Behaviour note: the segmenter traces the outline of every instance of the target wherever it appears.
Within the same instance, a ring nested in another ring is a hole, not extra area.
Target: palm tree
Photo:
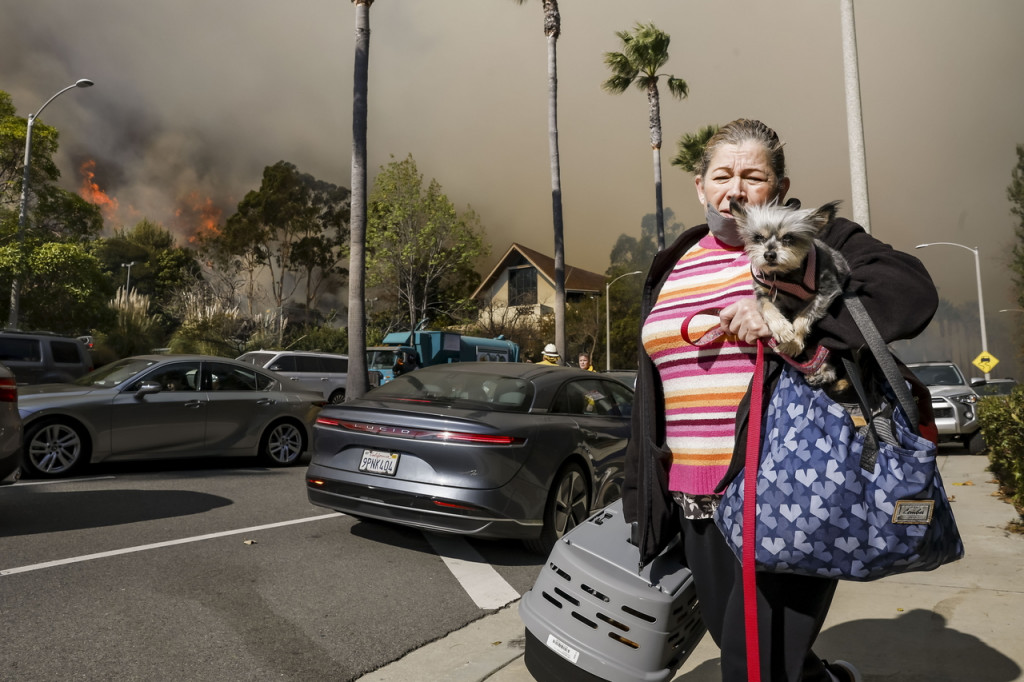
[[[696,174],[698,165],[708,141],[719,129],[718,125],[712,124],[703,127],[694,133],[687,133],[681,136],[678,142],[678,153],[670,162],[672,165],[679,166],[683,171]]]
[[[366,357],[365,284],[365,245],[367,214],[367,165],[368,69],[370,30],[369,12],[374,0],[351,0],[355,6],[355,40],[352,136],[351,209],[348,324],[349,364],[346,399],[352,400],[363,396],[368,389]]]
[[[547,39],[548,65],[548,126],[550,169],[551,175],[554,241],[555,327],[555,344],[562,358],[566,358],[566,336],[565,313],[566,309],[565,288],[565,269],[562,200],[560,181],[560,165],[558,141],[557,110],[557,41],[560,35],[560,15],[557,0],[542,0],[542,7],[544,15],[544,32]],[[523,4],[526,0],[514,0],[519,4]]]
[[[632,33],[625,31],[615,33],[623,43],[623,52],[605,52],[605,63],[614,74],[601,86],[612,94],[620,94],[633,84],[648,95],[650,137],[652,149],[655,181],[657,233],[659,251],[665,248],[663,204],[662,200],[661,149],[662,139],[658,80],[663,74],[657,73],[668,60],[669,35],[651,24],[637,24]],[[670,75],[666,75],[668,87],[671,94],[680,100],[688,95],[688,87],[685,81]]]

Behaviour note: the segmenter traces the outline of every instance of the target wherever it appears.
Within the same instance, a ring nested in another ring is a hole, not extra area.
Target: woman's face
[[[729,205],[732,199],[739,203],[755,205],[766,203],[776,197],[782,203],[789,188],[789,178],[777,179],[771,168],[766,149],[758,142],[750,140],[737,144],[723,144],[715,151],[705,176],[695,178],[698,197],[705,209],[710,205],[723,215],[731,216]]]

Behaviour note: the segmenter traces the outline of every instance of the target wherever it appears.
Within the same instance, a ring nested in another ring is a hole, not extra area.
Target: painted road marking
[[[0,569],[0,576],[12,575],[81,562],[172,546],[264,530],[303,523],[339,517],[339,513],[332,513],[323,515],[292,520],[233,530],[214,533],[114,550],[8,569]]]
[[[520,598],[520,594],[462,537],[442,534],[424,533],[425,537],[466,592],[479,608],[487,610],[498,609]]]

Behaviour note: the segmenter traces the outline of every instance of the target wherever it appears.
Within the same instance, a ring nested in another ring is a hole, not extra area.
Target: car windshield
[[[157,360],[137,358],[127,358],[104,366],[72,381],[75,385],[94,388],[108,388],[118,386],[158,362]]]
[[[534,388],[531,382],[519,378],[487,373],[467,373],[451,372],[439,373],[411,372],[368,392],[367,397],[376,400],[411,402],[478,409],[482,408],[503,411],[528,412],[534,397]]]
[[[367,369],[379,369],[391,370],[395,365],[397,360],[395,351],[391,350],[369,350],[367,353]]]
[[[965,385],[966,383],[959,371],[954,365],[924,365],[912,367],[913,372],[925,385],[932,386],[952,386]]]

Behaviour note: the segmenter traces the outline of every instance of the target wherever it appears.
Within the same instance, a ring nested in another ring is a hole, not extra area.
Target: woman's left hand
[[[721,328],[724,332],[735,336],[744,343],[753,344],[759,339],[771,337],[772,335],[761,314],[755,298],[746,298],[729,305],[720,312]]]

